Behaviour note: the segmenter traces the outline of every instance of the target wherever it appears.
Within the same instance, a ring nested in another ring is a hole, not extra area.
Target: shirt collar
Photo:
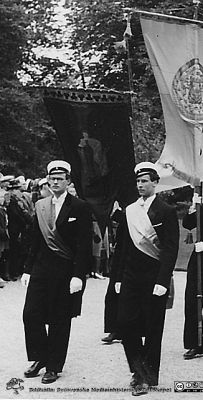
[[[58,198],[55,196],[53,196],[52,201],[54,204],[58,203],[62,203],[65,199],[67,195],[67,191],[65,191],[65,192],[58,197]]]
[[[143,205],[146,211],[148,211],[148,210],[150,207],[152,203],[156,197],[156,194],[153,195],[149,197],[145,200],[144,201],[143,197],[139,198],[139,200],[138,200],[140,205]]]

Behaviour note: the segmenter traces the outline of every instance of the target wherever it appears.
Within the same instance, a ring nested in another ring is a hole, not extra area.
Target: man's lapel
[[[67,195],[59,213],[58,217],[56,221],[57,221],[57,225],[61,225],[66,218],[67,220],[70,213],[72,206],[72,197],[68,192]]]
[[[149,208],[148,212],[148,216],[152,224],[153,225],[157,223],[157,222],[160,218],[159,199],[158,201],[157,195]]]

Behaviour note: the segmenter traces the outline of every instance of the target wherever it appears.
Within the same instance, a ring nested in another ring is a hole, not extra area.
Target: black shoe
[[[43,376],[41,382],[44,384],[49,384],[56,381],[58,378],[58,374],[54,371],[46,371],[46,372]]]
[[[101,339],[101,341],[102,341],[109,344],[113,342],[115,340],[121,340],[117,334],[118,333],[110,333],[109,335]]]
[[[29,367],[27,371],[24,372],[24,376],[27,378],[30,378],[35,377],[39,375],[39,371],[46,366],[45,365],[43,362],[39,361],[35,361],[31,366],[32,367]]]
[[[185,360],[187,360],[195,358],[196,355],[198,354],[202,354],[202,348],[197,348],[193,349],[189,349],[186,353],[185,352],[183,356]]]
[[[132,395],[134,396],[138,396],[148,394],[149,390],[149,385],[146,383],[142,383],[144,384],[135,385],[137,386],[133,387],[132,391]]]

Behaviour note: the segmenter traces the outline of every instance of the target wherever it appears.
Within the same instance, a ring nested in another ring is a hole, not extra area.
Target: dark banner
[[[130,202],[135,199],[136,195],[134,187],[134,155],[133,146],[128,109],[129,105],[127,96],[118,92],[108,92],[93,90],[83,90],[59,89],[47,88],[44,92],[44,99],[47,109],[63,148],[65,159],[71,164],[72,172],[72,179],[75,185],[78,195],[90,203],[94,214],[99,224],[102,234],[104,232],[114,201],[118,200],[121,206],[125,206]]]

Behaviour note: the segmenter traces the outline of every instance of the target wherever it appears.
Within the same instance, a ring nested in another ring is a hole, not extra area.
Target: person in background
[[[31,190],[31,196],[33,204],[35,204],[41,197],[39,189],[39,185],[38,184],[41,179],[39,178],[37,178],[32,181]]]
[[[39,190],[40,196],[39,198],[45,198],[52,195],[52,192],[50,191],[50,187],[47,177],[40,179],[38,183]]]
[[[102,273],[101,268],[101,256],[103,241],[101,233],[98,222],[94,219],[93,220],[93,233],[92,252],[93,258],[92,262],[92,266],[91,277],[95,278],[96,279],[105,279],[105,278]],[[107,234],[107,230],[106,229],[105,235]]]
[[[9,271],[10,279],[15,281],[22,276],[24,263],[24,249],[28,247],[24,245],[24,239],[28,228],[32,222],[33,215],[31,215],[29,209],[25,204],[22,198],[22,195],[20,191],[21,185],[18,180],[14,179],[15,180],[10,181],[9,185],[7,189],[10,193],[10,200],[9,204],[7,208],[8,218],[8,222],[9,244],[10,247],[9,252]]]
[[[71,165],[61,159],[49,163],[47,167],[49,185],[53,195],[43,198],[36,202],[36,213],[34,221],[33,241],[28,258],[25,264],[25,270],[21,280],[24,286],[28,285],[23,314],[26,347],[28,360],[34,362],[24,373],[26,378],[32,378],[37,376],[42,368],[47,368],[41,380],[43,384],[50,384],[58,379],[58,374],[62,372],[68,348],[72,318],[81,314],[82,295],[85,287],[86,275],[91,254],[92,228],[91,212],[87,203],[69,194],[68,189],[70,182]]]
[[[122,243],[123,248],[117,272],[115,288],[119,294],[118,315],[118,323],[125,353],[132,375],[131,388],[133,396],[147,394],[150,386],[158,385],[162,339],[167,300],[172,273],[176,262],[179,244],[179,226],[175,208],[161,201],[155,194],[156,187],[159,181],[159,176],[155,165],[150,162],[141,162],[135,168],[135,176],[140,197],[137,201],[127,206]]]
[[[72,181],[68,187],[68,192],[73,196],[78,197],[75,187],[74,183]]]
[[[7,254],[9,247],[8,222],[7,211],[6,207],[9,203],[10,199],[9,198],[9,193],[4,190],[5,189],[0,189],[0,288],[4,287],[5,280],[8,280],[8,267],[6,254]]]
[[[201,346],[198,345],[198,325],[197,302],[197,252],[203,252],[203,231],[201,228],[201,242],[196,242],[195,246],[188,263],[187,272],[187,276],[185,292],[185,314],[184,331],[183,338],[184,344],[184,348],[187,349],[183,356],[185,360],[189,360],[194,358],[198,355],[203,353],[203,345]],[[192,229],[196,228],[197,224],[196,209],[196,203],[200,202],[200,198],[197,193],[194,193],[192,205],[189,209],[188,213],[184,216],[183,221],[183,227],[191,231]],[[201,204],[200,213],[200,224],[203,228],[203,207]],[[201,276],[203,277],[203,263],[202,254],[201,255]],[[202,293],[203,296],[203,280],[202,278]]]
[[[121,339],[118,330],[119,331],[117,317],[118,319],[118,302],[119,294],[115,290],[115,286],[117,273],[117,269],[119,264],[119,260],[121,256],[122,246],[120,246],[120,241],[122,238],[123,224],[125,217],[124,213],[118,205],[114,211],[111,217],[111,221],[117,224],[116,232],[115,237],[114,251],[110,262],[109,283],[107,289],[105,297],[104,320],[104,332],[109,334],[101,339],[103,343],[111,344]]]

